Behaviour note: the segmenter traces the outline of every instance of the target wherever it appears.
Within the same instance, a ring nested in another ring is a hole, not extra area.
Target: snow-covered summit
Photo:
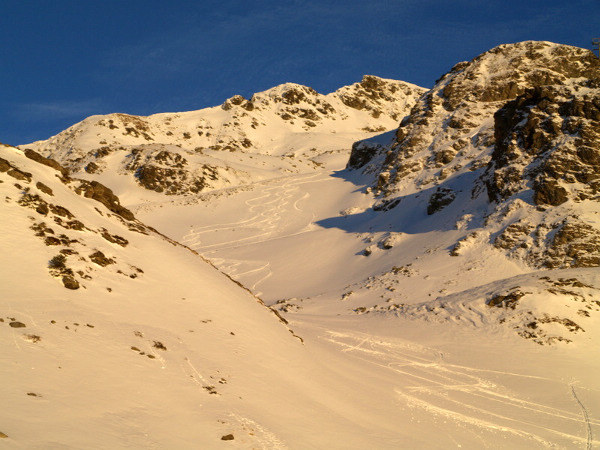
[[[250,100],[236,94],[219,106],[183,113],[163,113],[145,117],[118,113],[90,117],[49,139],[22,146],[55,158],[74,172],[80,172],[101,180],[122,192],[128,190],[122,186],[137,184],[151,191],[170,194],[196,193],[205,190],[234,186],[285,174],[310,171],[347,151],[352,142],[377,132],[395,128],[424,89],[404,82],[365,76],[362,81],[323,96],[311,88],[292,83],[287,83],[253,95]],[[118,182],[102,175],[103,171],[124,175]]]
[[[598,148],[600,141],[600,61],[588,50],[546,42],[527,41],[499,46],[467,62],[457,64],[437,82],[433,89],[422,96],[393,136],[389,135],[356,143],[349,164],[349,168],[360,168],[374,177],[373,184],[385,205],[398,204],[405,195],[430,190],[429,201],[422,207],[431,215],[443,209],[447,217],[477,212],[490,243],[538,267],[600,266],[600,229],[595,218],[598,209],[600,168]]]

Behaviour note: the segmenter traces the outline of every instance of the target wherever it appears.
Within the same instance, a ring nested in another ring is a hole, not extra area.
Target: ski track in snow
[[[586,450],[592,450],[593,435],[590,421],[588,412],[586,408],[578,397],[576,393],[574,385],[571,385],[571,391],[573,397],[581,408],[583,417],[586,425],[587,437]]]
[[[600,421],[590,419],[587,411],[576,395],[572,385],[571,392],[583,412],[587,435],[583,437],[577,434],[581,431],[582,417],[579,413],[531,401],[486,377],[485,372],[508,378],[516,377],[534,379],[539,383],[556,381],[551,379],[505,372],[491,371],[447,363],[439,352],[410,342],[391,342],[368,334],[353,332],[328,331],[321,338],[340,347],[342,352],[351,352],[359,359],[394,372],[402,377],[398,380],[405,386],[394,388],[395,394],[411,407],[423,410],[471,426],[508,433],[543,446],[553,446],[558,441],[581,444],[591,450],[593,442],[592,427],[600,427]]]
[[[258,184],[255,191],[257,195],[245,201],[250,217],[239,221],[192,227],[188,233],[183,237],[182,242],[208,259],[220,269],[238,281],[242,281],[259,296],[262,292],[256,292],[257,287],[272,275],[269,260],[239,260],[215,256],[219,251],[268,241],[304,233],[313,228],[314,213],[309,217],[301,205],[310,197],[310,193],[302,190],[302,186],[309,183],[320,182],[328,176],[321,173],[296,175],[283,179],[278,179],[276,183]],[[286,234],[279,231],[286,228],[291,216],[300,217],[300,222],[295,224],[292,231]],[[220,241],[204,244],[206,233],[221,232]],[[226,235],[233,232],[244,237],[228,241]]]

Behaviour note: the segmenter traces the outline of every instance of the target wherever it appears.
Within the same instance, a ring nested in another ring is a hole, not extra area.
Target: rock
[[[509,225],[494,239],[494,247],[507,250],[512,250],[523,245],[524,242],[534,228],[530,224],[518,222]]]
[[[125,207],[121,206],[118,197],[107,187],[96,181],[79,180],[80,184],[75,191],[78,193],[83,193],[84,197],[93,199],[101,203],[111,211],[119,215],[127,220],[135,220],[133,213]]]
[[[0,158],[0,172],[6,172],[10,176],[16,179],[29,182],[31,179],[32,174],[27,172],[22,171],[12,164],[7,160]]]
[[[537,205],[541,205],[545,204],[555,206],[562,204],[568,200],[567,191],[554,180],[544,180],[535,184],[534,191],[534,203]]]
[[[76,290],[79,289],[80,285],[79,283],[73,276],[69,275],[64,275],[62,278],[62,282],[65,288],[72,290]]]
[[[358,169],[364,166],[372,160],[378,153],[382,149],[381,145],[373,143],[366,141],[358,141],[360,142],[355,142],[352,146],[350,157],[348,162],[346,166],[347,169]]]
[[[372,175],[374,185],[380,172],[396,172],[381,189],[383,194],[391,195],[406,182],[414,179],[425,185],[429,176],[426,169],[443,169],[443,178],[459,165],[476,170],[487,165],[490,146],[494,145],[494,167],[488,171],[488,192],[492,201],[506,199],[543,178],[561,179],[560,173],[567,173],[573,180],[589,184],[584,193],[589,199],[600,186],[600,171],[588,165],[596,159],[595,151],[581,150],[582,158],[573,163],[570,154],[582,148],[598,149],[600,98],[588,86],[592,80],[600,79],[600,60],[584,49],[545,42],[529,42],[501,45],[465,63],[459,63],[437,81],[434,88],[420,97],[408,116],[403,118],[392,143],[381,148],[369,148],[375,141],[364,141],[354,146],[349,168],[365,167],[363,171]],[[560,139],[566,132],[570,134],[566,148]],[[391,152],[383,161],[376,155]],[[558,150],[546,160],[546,151]],[[589,180],[598,180],[595,189]],[[488,121],[494,116],[494,128]],[[536,164],[541,164],[541,170],[536,171]],[[369,154],[364,150],[378,150]]]
[[[98,172],[100,167],[95,163],[93,162],[91,162],[87,164],[84,169],[87,173],[93,174]]]
[[[545,253],[546,259],[545,263],[547,267],[600,267],[600,231],[588,224],[572,219],[566,219],[555,233],[551,243]]]
[[[400,204],[401,200],[400,198],[395,198],[397,199],[385,200],[383,201],[374,205],[373,206],[373,210],[376,211],[388,211],[394,208],[399,204]]]
[[[27,326],[23,323],[18,321],[13,321],[9,323],[9,326],[13,328],[23,328]]]
[[[25,172],[15,168],[16,169],[12,169],[8,170],[7,174],[12,177],[18,180],[27,181],[27,182],[31,181],[31,173]]]
[[[112,259],[107,257],[100,251],[97,251],[92,254],[89,257],[91,261],[103,267],[105,267],[111,264],[113,264],[116,262]]]
[[[525,296],[525,293],[517,290],[517,291],[512,292],[505,295],[497,295],[488,300],[487,305],[490,307],[505,307],[515,309],[517,303],[521,298]]]
[[[49,195],[53,196],[53,192],[52,189],[43,183],[41,182],[37,182],[36,185],[37,188],[42,192],[48,195]]]
[[[25,149],[24,152],[25,156],[30,159],[59,171],[63,177],[68,177],[69,171],[64,167],[59,164],[56,160],[49,158],[43,156],[31,149]]]
[[[595,119],[600,113],[600,92],[579,94],[576,86],[540,86],[526,91],[514,100],[507,103],[494,114],[495,147],[484,178],[491,201],[502,201],[533,186],[533,200],[536,205],[558,206],[569,200],[578,200],[597,197],[600,190],[600,133],[600,123]],[[572,187],[567,191],[560,182],[570,183]]]
[[[228,434],[223,436],[222,435],[221,440],[227,441],[232,440],[234,440],[234,438],[233,434]]]
[[[439,187],[436,191],[430,198],[429,203],[427,209],[427,214],[431,215],[439,211],[447,206],[455,200],[456,194],[451,189]]]
[[[124,238],[120,236],[111,234],[105,229],[102,229],[101,234],[102,237],[108,241],[119,245],[122,247],[126,247],[127,246],[129,242]]]

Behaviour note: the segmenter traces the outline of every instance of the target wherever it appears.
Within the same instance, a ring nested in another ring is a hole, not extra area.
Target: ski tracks
[[[267,260],[239,260],[220,256],[220,251],[265,242],[271,240],[302,233],[310,230],[315,215],[304,210],[302,206],[311,195],[301,187],[309,183],[320,182],[325,178],[323,173],[319,173],[298,175],[259,184],[253,192],[254,196],[244,201],[245,208],[240,213],[242,220],[192,227],[182,240],[184,244],[197,251],[223,271],[237,280],[242,282],[255,292],[258,286],[272,275],[270,264]]]
[[[322,338],[340,347],[343,352],[350,353],[362,360],[399,375],[399,386],[393,389],[396,395],[409,406],[464,424],[491,431],[507,433],[538,445],[547,446],[580,444],[591,450],[593,442],[592,427],[600,427],[600,421],[590,419],[587,411],[577,396],[571,384],[571,392],[582,411],[587,433],[586,437],[580,436],[582,419],[580,413],[538,402],[528,400],[525,392],[514,393],[496,380],[515,381],[517,376],[522,385],[557,382],[551,379],[505,372],[484,370],[445,362],[437,351],[408,342],[389,341],[363,333],[328,331]]]
[[[573,384],[571,384],[571,392],[573,397],[580,407],[582,411],[583,418],[586,425],[587,437],[586,450],[592,450],[593,436],[591,424],[588,412],[586,408],[577,395]]]

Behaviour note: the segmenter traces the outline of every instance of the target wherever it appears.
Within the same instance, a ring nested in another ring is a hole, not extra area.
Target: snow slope
[[[562,381],[586,373],[587,414],[597,418],[598,398],[598,368],[593,355],[598,353],[599,280],[594,258],[599,255],[592,232],[577,238],[565,219],[576,217],[582,226],[597,229],[599,211],[596,197],[580,182],[571,186],[569,200],[558,205],[534,203],[535,179],[501,201],[490,200],[485,187],[502,159],[494,155],[494,112],[511,108],[511,99],[528,98],[527,83],[556,66],[569,73],[569,60],[577,68],[571,76],[564,75],[556,96],[550,88],[542,91],[548,108],[541,115],[522,100],[524,115],[517,111],[513,136],[528,136],[522,124],[550,114],[551,120],[579,121],[583,132],[593,134],[598,122],[570,110],[566,105],[593,102],[594,89],[588,77],[598,65],[578,49],[546,43],[524,43],[500,47],[454,69],[431,92],[424,95],[403,123],[414,131],[384,134],[354,147],[348,171],[319,170],[317,174],[288,176],[236,190],[216,191],[193,200],[149,205],[137,209],[140,217],[193,248],[279,309],[306,338],[317,323],[331,332],[350,336],[347,350],[366,345],[369,355],[382,330],[415,344],[453,342],[452,353],[462,359],[475,350],[479,364],[500,363],[494,370],[522,375],[535,366],[539,376],[564,368]],[[481,424],[475,410],[489,412],[493,401],[468,408],[452,395],[451,406],[446,400],[405,396],[407,402],[478,429],[503,428],[498,418]],[[463,87],[466,92],[502,92],[497,99],[471,100],[460,94],[465,103],[435,110],[426,101],[453,84],[449,79],[453,75],[480,88]],[[525,149],[545,155],[541,161],[553,161],[547,156],[570,151],[562,129],[548,136],[543,147],[530,146]],[[565,402],[568,385],[545,387],[551,401]],[[466,149],[439,158],[435,155],[459,140],[467,141]],[[541,445],[559,444],[561,438],[531,431]],[[499,353],[522,352],[518,365],[509,357],[501,366]],[[521,439],[502,441],[495,437],[487,446],[520,445]],[[439,126],[468,115],[472,125]],[[519,412],[507,407],[503,419],[516,422]],[[480,67],[494,67],[488,72],[502,74],[490,82]],[[347,323],[366,328],[361,336],[348,329]],[[521,80],[513,92],[502,87],[514,79]],[[547,420],[541,417],[532,422],[556,431]],[[412,136],[429,136],[431,142],[411,141]],[[530,387],[518,386],[519,395],[528,395]],[[526,220],[532,225],[524,234],[520,228]],[[386,363],[391,364],[382,350],[376,351]],[[578,172],[571,163],[563,173]],[[534,62],[536,51],[547,56]],[[417,143],[419,153],[408,146]]]
[[[6,345],[1,357],[2,396],[6,404],[0,416],[2,444],[14,448],[137,448],[141,447],[178,448],[367,448],[480,446],[585,445],[599,424],[587,411],[599,398],[592,386],[598,363],[557,347],[552,356],[523,346],[520,338],[500,333],[486,343],[487,330],[458,328],[448,323],[432,323],[425,329],[402,317],[399,322],[376,316],[294,315],[294,336],[258,299],[222,275],[189,250],[153,232],[135,219],[127,220],[99,202],[73,192],[79,182],[34,161],[15,148],[2,147],[1,188],[3,192],[2,313],[0,332]],[[511,354],[488,357],[500,343],[511,346]],[[63,277],[70,274],[79,284],[78,289],[66,289]],[[555,357],[567,362],[548,373]],[[515,354],[529,362],[515,370]],[[59,253],[67,257],[62,265],[55,258]]]
[[[121,194],[119,199],[141,222],[124,221],[77,195],[14,149],[4,149],[3,157],[35,175],[30,187],[39,179],[66,197],[62,203],[90,228],[126,238],[126,248],[92,232],[67,231],[116,262],[101,269],[89,261],[91,251],[70,243],[87,261],[67,260],[93,280],[75,276],[82,287],[69,291],[48,273],[47,262],[56,253],[28,228],[40,214],[15,203],[26,187],[16,188],[6,169],[0,185],[12,199],[4,205],[13,221],[4,226],[6,278],[10,301],[14,319],[40,329],[1,327],[13,346],[3,361],[6,395],[15,409],[0,416],[0,430],[15,447],[49,447],[59,429],[59,446],[215,448],[228,445],[243,448],[592,448],[600,444],[600,340],[600,273],[594,263],[594,242],[560,221],[575,215],[579,223],[597,229],[599,211],[592,178],[579,180],[575,173],[593,165],[593,150],[560,172],[572,177],[564,203],[535,203],[534,198],[552,200],[557,187],[542,188],[529,167],[558,168],[551,155],[570,155],[578,133],[592,149],[598,120],[593,117],[595,64],[583,50],[547,43],[521,43],[499,47],[455,68],[419,100],[399,129],[354,145],[348,169],[341,152],[329,154],[345,125],[337,119],[331,129],[307,126],[316,133],[286,131],[270,146],[230,153],[237,162],[257,158],[280,158],[294,148],[293,163],[299,167],[309,145],[327,164],[280,171],[265,159],[265,177],[249,162],[249,179],[212,184],[192,195],[170,197],[142,190],[118,169],[123,163],[118,151],[109,151],[97,177]],[[215,113],[246,112],[265,100],[297,127],[311,93],[307,88],[284,86],[247,100],[234,97]],[[126,128],[113,129],[107,126],[54,137],[51,151],[78,171],[93,161],[73,143],[90,130],[116,134],[110,139],[133,146]],[[516,156],[523,184],[515,183],[505,198],[485,195],[503,171],[504,142]],[[559,121],[578,124],[532,140],[525,139],[540,123]],[[255,297],[206,264],[200,255],[263,299],[289,323],[283,324]],[[50,373],[70,367],[70,378],[39,379],[30,367],[41,367]],[[101,430],[101,437],[78,433],[68,423],[76,418],[90,430]],[[500,139],[496,140],[494,113],[503,111]],[[160,156],[172,169],[183,160],[168,154]],[[146,223],[199,255],[154,234]],[[17,249],[26,249],[21,266],[12,262]],[[546,85],[555,82],[540,96],[525,89]],[[528,219],[543,239],[523,225]],[[49,402],[42,412],[31,401]],[[36,439],[24,432],[38,425]],[[543,233],[542,224],[561,224]],[[144,152],[129,156],[137,165]],[[360,97],[342,102],[360,106]],[[92,380],[90,389],[74,380]],[[72,413],[58,407],[73,402]],[[83,397],[95,408],[88,414]],[[365,93],[374,81],[362,81]],[[370,106],[354,110],[370,115]],[[149,235],[128,229],[134,224]],[[234,441],[219,440],[232,432]]]
[[[352,392],[365,390],[371,398],[362,404],[378,422],[370,424],[369,447],[384,448],[406,447],[437,448],[460,445],[467,448],[586,447],[588,440],[597,444],[599,395],[598,331],[600,277],[595,269],[537,271],[512,260],[493,247],[482,253],[480,247],[456,259],[446,249],[460,231],[419,230],[421,223],[394,232],[387,227],[392,223],[402,225],[400,213],[380,213],[367,209],[372,199],[337,174],[324,171],[318,176],[295,175],[239,192],[206,194],[198,203],[138,209],[137,214],[181,240],[260,295],[282,313],[314,357],[338,372],[337,384]],[[513,309],[500,298],[516,291],[525,292],[519,308]],[[341,448],[362,448],[349,435],[339,442]],[[302,435],[291,440],[291,448],[301,448]],[[369,257],[361,253],[369,244],[374,248]],[[573,392],[584,406],[589,425]],[[394,245],[385,250],[380,242]],[[498,306],[487,306],[495,298]],[[385,420],[375,413],[385,412]]]

